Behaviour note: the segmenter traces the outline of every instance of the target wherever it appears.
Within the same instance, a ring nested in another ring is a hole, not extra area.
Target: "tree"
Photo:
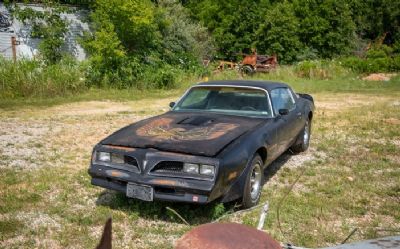
[[[400,41],[400,1],[386,0],[351,0],[349,2],[352,12],[352,16],[357,28],[356,30],[358,35],[363,39],[374,40],[386,33],[385,43],[390,45]]]
[[[349,4],[344,0],[294,0],[293,2],[296,15],[300,20],[299,33],[300,41],[307,47],[317,50],[321,57],[332,57],[337,55],[349,53],[352,49],[355,36],[355,26],[351,16],[351,12]]]
[[[162,45],[163,51],[161,51],[164,60],[172,64],[181,64],[186,65],[190,64],[193,59],[196,63],[201,59],[211,57],[214,51],[213,43],[208,33],[207,29],[198,23],[190,19],[189,13],[177,0],[160,0],[158,6],[158,13],[159,27],[162,38]]]
[[[287,2],[283,2],[277,4],[266,12],[264,18],[264,22],[262,23],[257,31],[257,40],[255,44],[260,53],[277,54],[280,61],[285,62],[291,62],[295,61],[302,47],[298,34],[299,26],[299,21],[295,14],[292,4]]]
[[[237,53],[244,52],[250,52],[251,49],[256,37],[256,31],[262,19],[260,16],[260,9],[263,9],[264,3],[266,1],[246,1],[234,0],[230,1],[216,0],[203,0],[199,1],[190,1],[186,6],[191,9],[193,14],[203,25],[207,27],[212,34],[216,42],[219,57],[232,59],[237,57]]]

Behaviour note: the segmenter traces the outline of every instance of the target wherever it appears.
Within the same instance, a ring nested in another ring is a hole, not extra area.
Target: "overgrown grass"
[[[15,63],[0,57],[0,99],[11,99],[31,97],[43,97],[66,96],[82,92],[86,89],[82,71],[74,60],[66,58],[58,64],[46,66],[42,64],[42,62],[34,60],[19,60]]]
[[[296,91],[312,93],[325,92],[368,92],[373,93],[399,89],[400,75],[395,76],[388,82],[374,82],[361,80],[362,76],[355,73],[341,66],[340,61],[304,61],[291,66],[281,66],[269,73],[249,76],[243,75],[236,71],[225,71],[221,73],[202,74],[201,78],[198,73],[186,73],[180,70],[175,70],[172,83],[175,87],[171,89],[157,88],[157,83],[141,82],[142,87],[135,87],[120,89],[108,86],[96,87],[89,87],[90,83],[84,77],[83,69],[79,65],[66,61],[58,65],[43,67],[39,62],[22,60],[15,64],[0,59],[0,108],[14,108],[25,105],[46,106],[70,102],[94,100],[113,100],[120,101],[137,100],[149,98],[160,98],[180,95],[191,85],[198,82],[208,80],[247,79],[279,81],[289,83]],[[157,81],[157,71],[148,71],[147,81]],[[153,87],[143,87],[147,84]]]
[[[173,242],[193,226],[214,220],[222,215],[235,211],[234,204],[226,205],[215,203],[203,206],[159,202],[149,203],[126,199],[124,195],[92,186],[87,171],[92,146],[100,140],[120,127],[148,116],[160,113],[168,109],[168,102],[181,94],[185,87],[170,91],[138,92],[131,90],[101,90],[93,89],[77,96],[55,100],[59,105],[48,107],[45,99],[38,107],[5,109],[0,114],[0,248],[94,248],[100,237],[104,222],[109,215],[113,217],[114,245],[118,248],[172,248]],[[399,172],[400,136],[398,126],[400,122],[400,94],[398,77],[389,82],[365,82],[355,78],[338,77],[326,80],[302,79],[290,68],[282,67],[274,73],[252,77],[290,82],[299,92],[312,92],[316,102],[317,111],[314,116],[312,142],[309,152],[294,156],[286,154],[266,173],[270,176],[264,187],[261,202],[269,201],[270,208],[264,229],[278,240],[308,247],[325,246],[340,243],[354,227],[360,228],[351,241],[399,234],[400,216],[398,205],[400,198]],[[259,209],[240,214],[227,216],[222,221],[243,223],[254,227],[258,224]],[[277,207],[291,184],[303,171],[304,173],[280,208],[280,230],[277,216]],[[106,99],[117,100],[122,102],[71,103],[66,105],[60,103],[90,100],[102,100]],[[192,225],[187,226],[165,207],[171,207]],[[237,78],[237,73],[227,72],[212,78]]]

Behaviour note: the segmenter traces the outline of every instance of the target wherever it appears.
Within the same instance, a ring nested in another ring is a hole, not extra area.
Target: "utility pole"
[[[18,46],[17,41],[15,36],[11,36],[12,53],[12,54],[14,62],[16,62],[17,58],[17,53],[16,48],[17,44]]]

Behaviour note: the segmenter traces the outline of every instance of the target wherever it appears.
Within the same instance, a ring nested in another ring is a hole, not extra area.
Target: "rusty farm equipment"
[[[276,55],[269,56],[267,55],[258,55],[257,53],[249,54],[241,54],[243,57],[242,61],[238,63],[230,61],[220,61],[216,71],[233,70],[237,70],[244,74],[253,74],[258,72],[262,72],[266,73],[276,68],[278,64],[278,60]]]

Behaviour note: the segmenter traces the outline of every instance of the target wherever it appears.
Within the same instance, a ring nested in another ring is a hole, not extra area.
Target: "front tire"
[[[263,162],[261,158],[257,153],[253,158],[251,162],[250,168],[247,175],[246,180],[245,186],[243,191],[242,204],[243,208],[247,209],[257,205],[260,199],[262,187],[263,179],[263,172],[262,170]]]
[[[296,141],[294,145],[290,148],[294,153],[298,153],[306,151],[309,147],[311,132],[311,120],[307,120],[305,125],[302,131]]]

